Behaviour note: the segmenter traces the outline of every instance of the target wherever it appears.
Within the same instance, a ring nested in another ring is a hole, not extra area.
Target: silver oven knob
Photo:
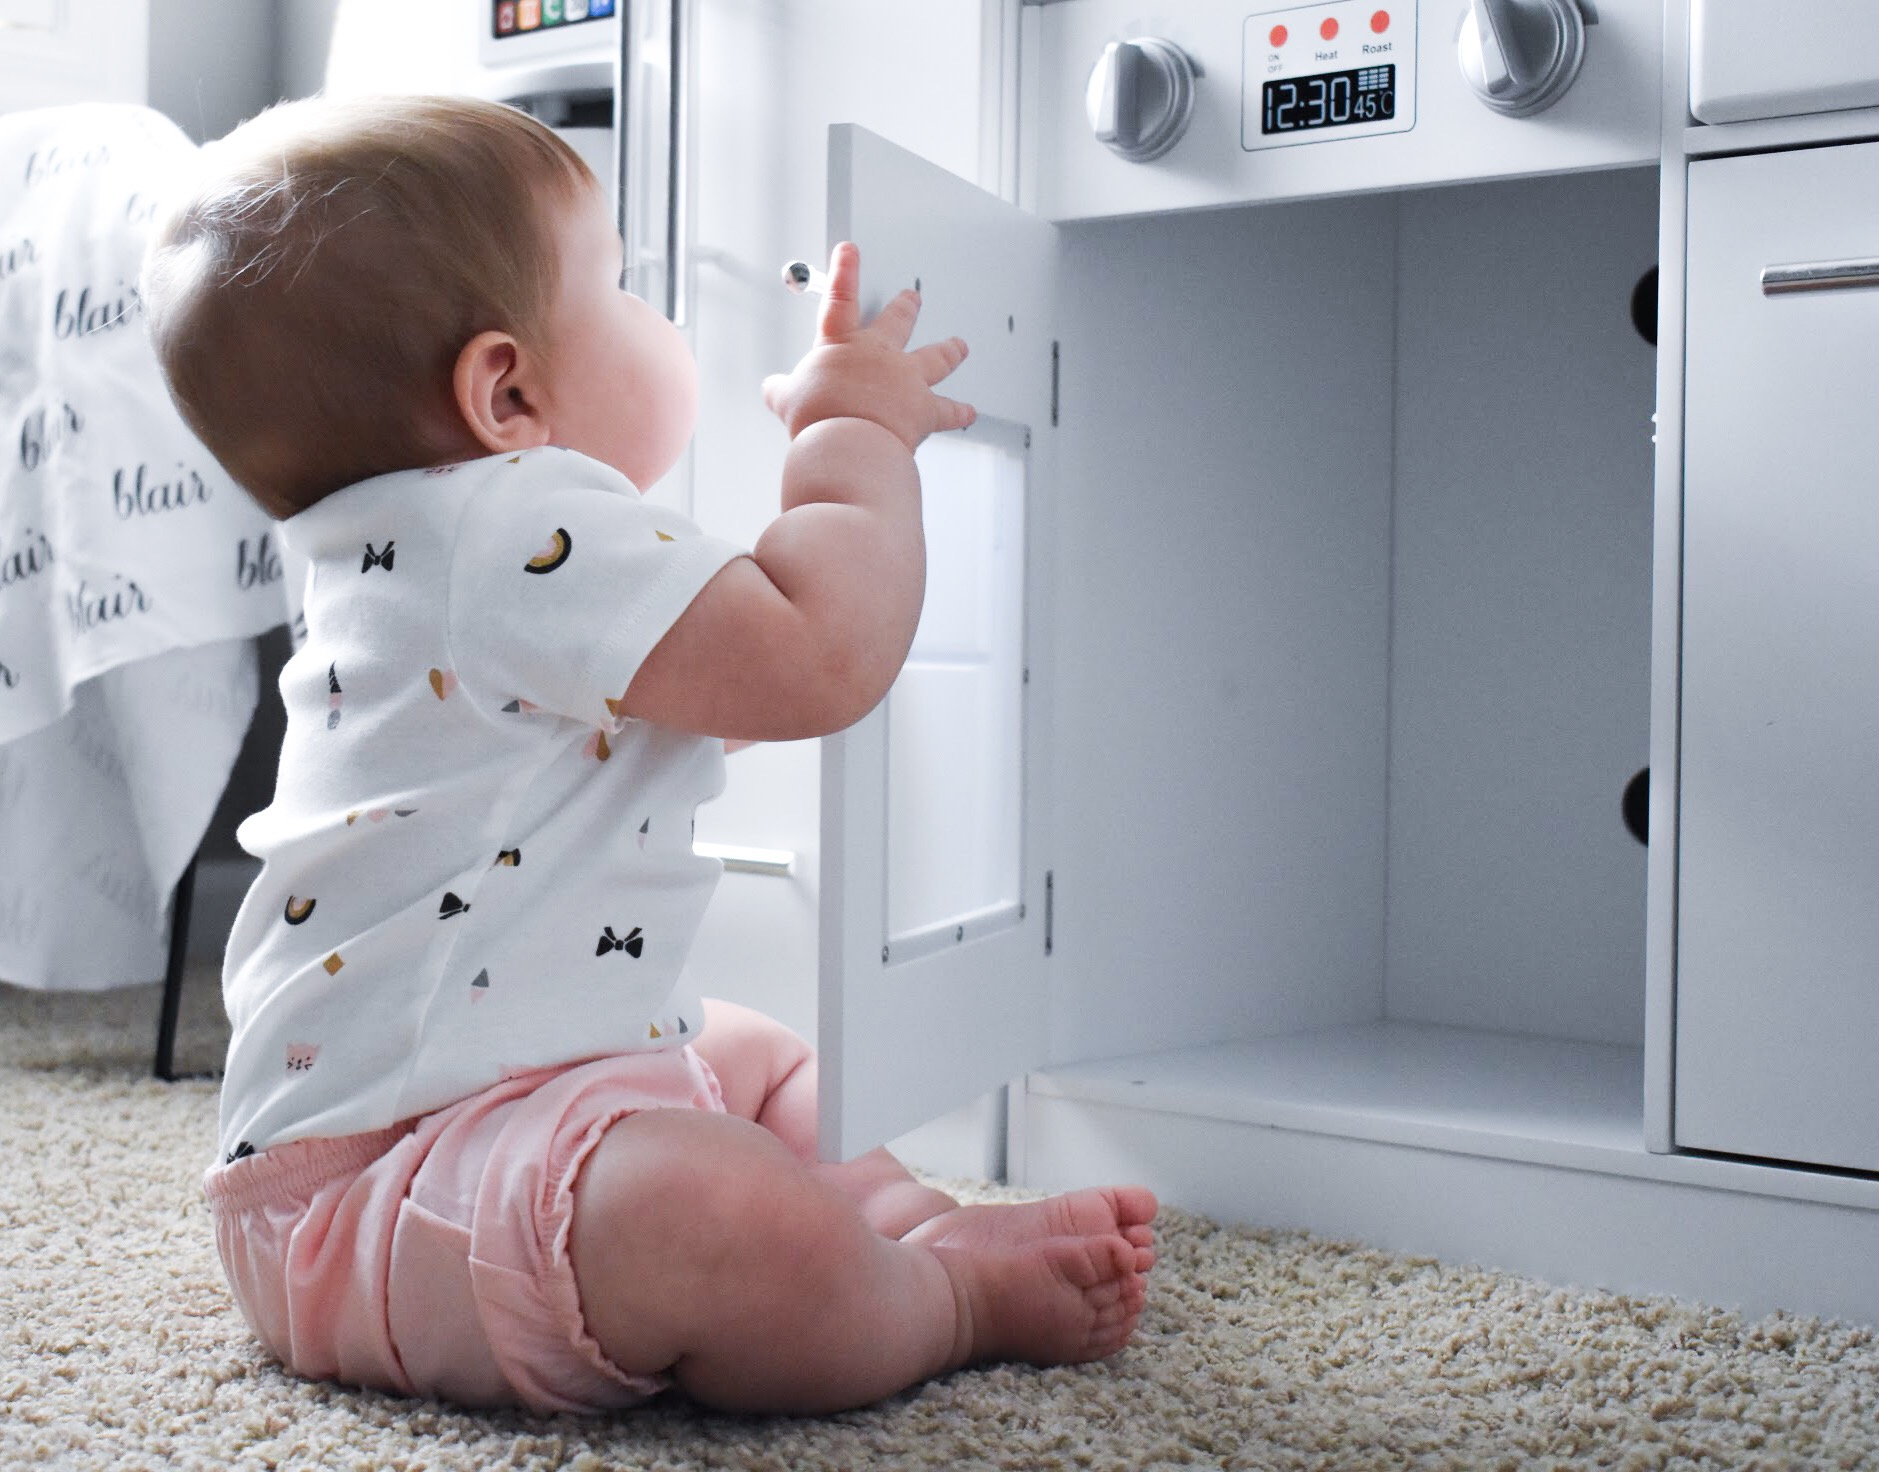
[[[1198,68],[1181,48],[1159,38],[1144,37],[1108,44],[1090,76],[1086,97],[1087,118],[1097,138],[1121,157],[1134,162],[1146,162],[1167,153],[1185,133],[1191,117]]]
[[[1515,117],[1536,114],[1559,99],[1576,78],[1584,53],[1585,24],[1576,0],[1469,0],[1457,41],[1462,74],[1484,104],[1500,113]]]

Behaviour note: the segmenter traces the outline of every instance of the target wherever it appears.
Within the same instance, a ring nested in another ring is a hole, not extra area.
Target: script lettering
[[[95,298],[91,286],[82,287],[75,293],[63,287],[56,295],[53,310],[53,330],[55,338],[66,340],[99,334],[125,325],[142,307],[136,284],[119,280],[116,295],[101,293]]]
[[[36,533],[28,526],[20,535],[18,541],[9,548],[4,542],[0,542],[0,592],[27,581],[43,572],[52,565],[55,559],[51,542],[43,532]]]
[[[111,903],[122,913],[140,918],[155,918],[157,914],[154,891],[147,876],[138,871],[135,859],[95,852],[79,871],[97,894]]]
[[[52,178],[75,169],[99,166],[110,162],[112,155],[109,144],[97,142],[76,150],[56,144],[44,150],[36,151],[27,158],[24,174],[25,187],[31,188]]]
[[[0,283],[38,262],[37,248],[30,238],[22,237],[0,249]]]
[[[209,502],[213,490],[200,474],[179,461],[173,479],[158,479],[147,464],[140,463],[130,473],[121,467],[113,474],[112,491],[114,507],[119,520],[186,509]]]
[[[114,738],[110,732],[91,722],[80,720],[71,723],[68,738],[71,747],[90,769],[107,783],[122,784],[127,779],[122,759],[113,747]]]
[[[75,635],[82,636],[104,626],[149,610],[153,605],[152,598],[135,583],[119,574],[114,576],[112,588],[105,590],[93,589],[87,580],[81,580],[77,588],[66,594],[68,616]]]
[[[29,472],[35,470],[68,435],[82,431],[84,419],[70,403],[63,403],[56,412],[43,408],[29,412],[22,424],[19,448],[21,467]]]
[[[175,708],[188,710],[203,717],[216,720],[239,719],[246,722],[249,713],[242,708],[234,691],[191,674],[180,679],[173,689],[172,698]]]
[[[244,538],[238,542],[236,582],[239,591],[248,591],[258,587],[268,587],[282,578],[282,563],[270,540],[271,534],[264,531],[250,554],[248,539]]]

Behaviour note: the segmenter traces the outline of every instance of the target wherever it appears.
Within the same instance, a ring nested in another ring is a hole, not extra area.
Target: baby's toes
[[[1147,1224],[1155,1218],[1159,1204],[1153,1193],[1145,1187],[1135,1186],[1112,1187],[1112,1199],[1115,1206],[1118,1225],[1124,1228]]]

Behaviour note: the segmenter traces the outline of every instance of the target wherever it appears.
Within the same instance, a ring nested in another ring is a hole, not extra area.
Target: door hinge
[[[1054,942],[1054,871],[1047,871],[1045,877],[1044,949],[1044,955],[1051,956]]]
[[[1059,421],[1060,350],[1060,341],[1053,340],[1051,354],[1050,424],[1057,428]]]

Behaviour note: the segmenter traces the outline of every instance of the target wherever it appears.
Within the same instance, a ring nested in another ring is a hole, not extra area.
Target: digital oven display
[[[1263,83],[1261,134],[1270,135],[1393,119],[1396,105],[1395,66],[1390,64],[1280,80],[1269,80]]]
[[[506,38],[587,21],[608,19],[615,14],[617,0],[492,0],[492,16],[493,36]]]

